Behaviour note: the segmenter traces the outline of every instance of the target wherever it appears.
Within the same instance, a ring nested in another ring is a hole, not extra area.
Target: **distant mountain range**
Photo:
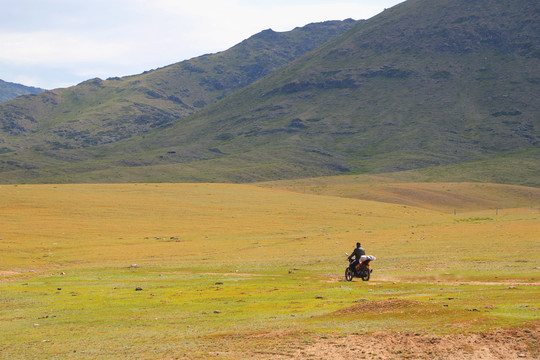
[[[75,87],[19,98],[0,105],[0,182],[209,181],[240,182],[327,175],[417,171],[426,180],[491,181],[540,186],[540,99],[535,95],[540,93],[540,3],[523,0],[504,2],[496,0],[409,0],[363,22],[348,21],[314,24],[282,34],[267,30],[222,53],[204,56],[133,77],[87,81]]]
[[[4,81],[0,79],[0,102],[4,102],[10,100],[19,96],[30,94],[37,94],[46,90],[34,87],[25,86],[20,84],[18,84]]]

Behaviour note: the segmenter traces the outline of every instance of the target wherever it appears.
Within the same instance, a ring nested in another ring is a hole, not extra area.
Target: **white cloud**
[[[131,75],[211,52],[223,51],[261,30],[271,28],[276,31],[285,31],[313,22],[351,18],[357,19],[368,18],[400,1],[396,0],[278,0],[259,1],[249,0],[94,0],[20,0],[16,1],[0,0],[0,7],[3,11],[0,15],[0,79],[6,80],[27,77],[35,79],[42,79],[43,83],[32,85],[50,88],[65,84],[68,78],[74,84],[92,77],[102,77]],[[64,69],[63,75],[58,69]],[[23,74],[16,71],[27,71]]]
[[[0,33],[0,61],[25,64],[40,64],[47,63],[51,64],[88,63],[99,61],[107,62],[114,61],[118,61],[128,54],[129,49],[120,42],[114,40],[110,41],[56,31],[38,31],[26,33]]]

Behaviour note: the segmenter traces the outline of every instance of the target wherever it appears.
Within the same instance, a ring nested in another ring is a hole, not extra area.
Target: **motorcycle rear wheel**
[[[348,266],[345,271],[345,278],[347,281],[351,281],[353,279],[354,275],[350,268]]]
[[[370,277],[370,270],[368,269],[365,270],[367,271],[362,272],[361,277],[363,281],[369,281]]]

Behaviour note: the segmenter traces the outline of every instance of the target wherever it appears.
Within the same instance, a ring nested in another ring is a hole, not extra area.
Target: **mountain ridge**
[[[351,29],[258,80],[204,106],[185,117],[173,119],[166,128],[158,126],[149,131],[84,149],[58,148],[43,160],[52,166],[33,169],[35,177],[52,181],[175,181],[245,182],[342,174],[380,173],[425,170],[434,173],[438,168],[451,166],[484,181],[503,180],[512,183],[540,184],[540,179],[513,164],[537,164],[540,158],[540,102],[532,95],[539,92],[540,78],[540,6],[523,0],[510,4],[492,0],[441,0],[436,2],[425,0],[408,0],[368,20],[357,23]],[[46,153],[40,150],[10,158],[23,166],[32,166],[31,157]],[[482,174],[470,170],[467,164],[486,166]],[[68,164],[58,159],[72,159],[85,165]],[[215,88],[217,77],[203,83]],[[273,37],[272,32],[262,32],[261,37]],[[500,164],[505,164],[510,170],[502,170]]]

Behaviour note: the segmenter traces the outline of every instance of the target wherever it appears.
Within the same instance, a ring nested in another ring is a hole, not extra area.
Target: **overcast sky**
[[[288,31],[295,27],[326,20],[367,19],[404,0],[183,0],[0,0],[0,79],[7,81],[49,89],[70,86],[91,78],[132,75],[201,55],[225,50],[254,34],[269,28],[278,31]]]

